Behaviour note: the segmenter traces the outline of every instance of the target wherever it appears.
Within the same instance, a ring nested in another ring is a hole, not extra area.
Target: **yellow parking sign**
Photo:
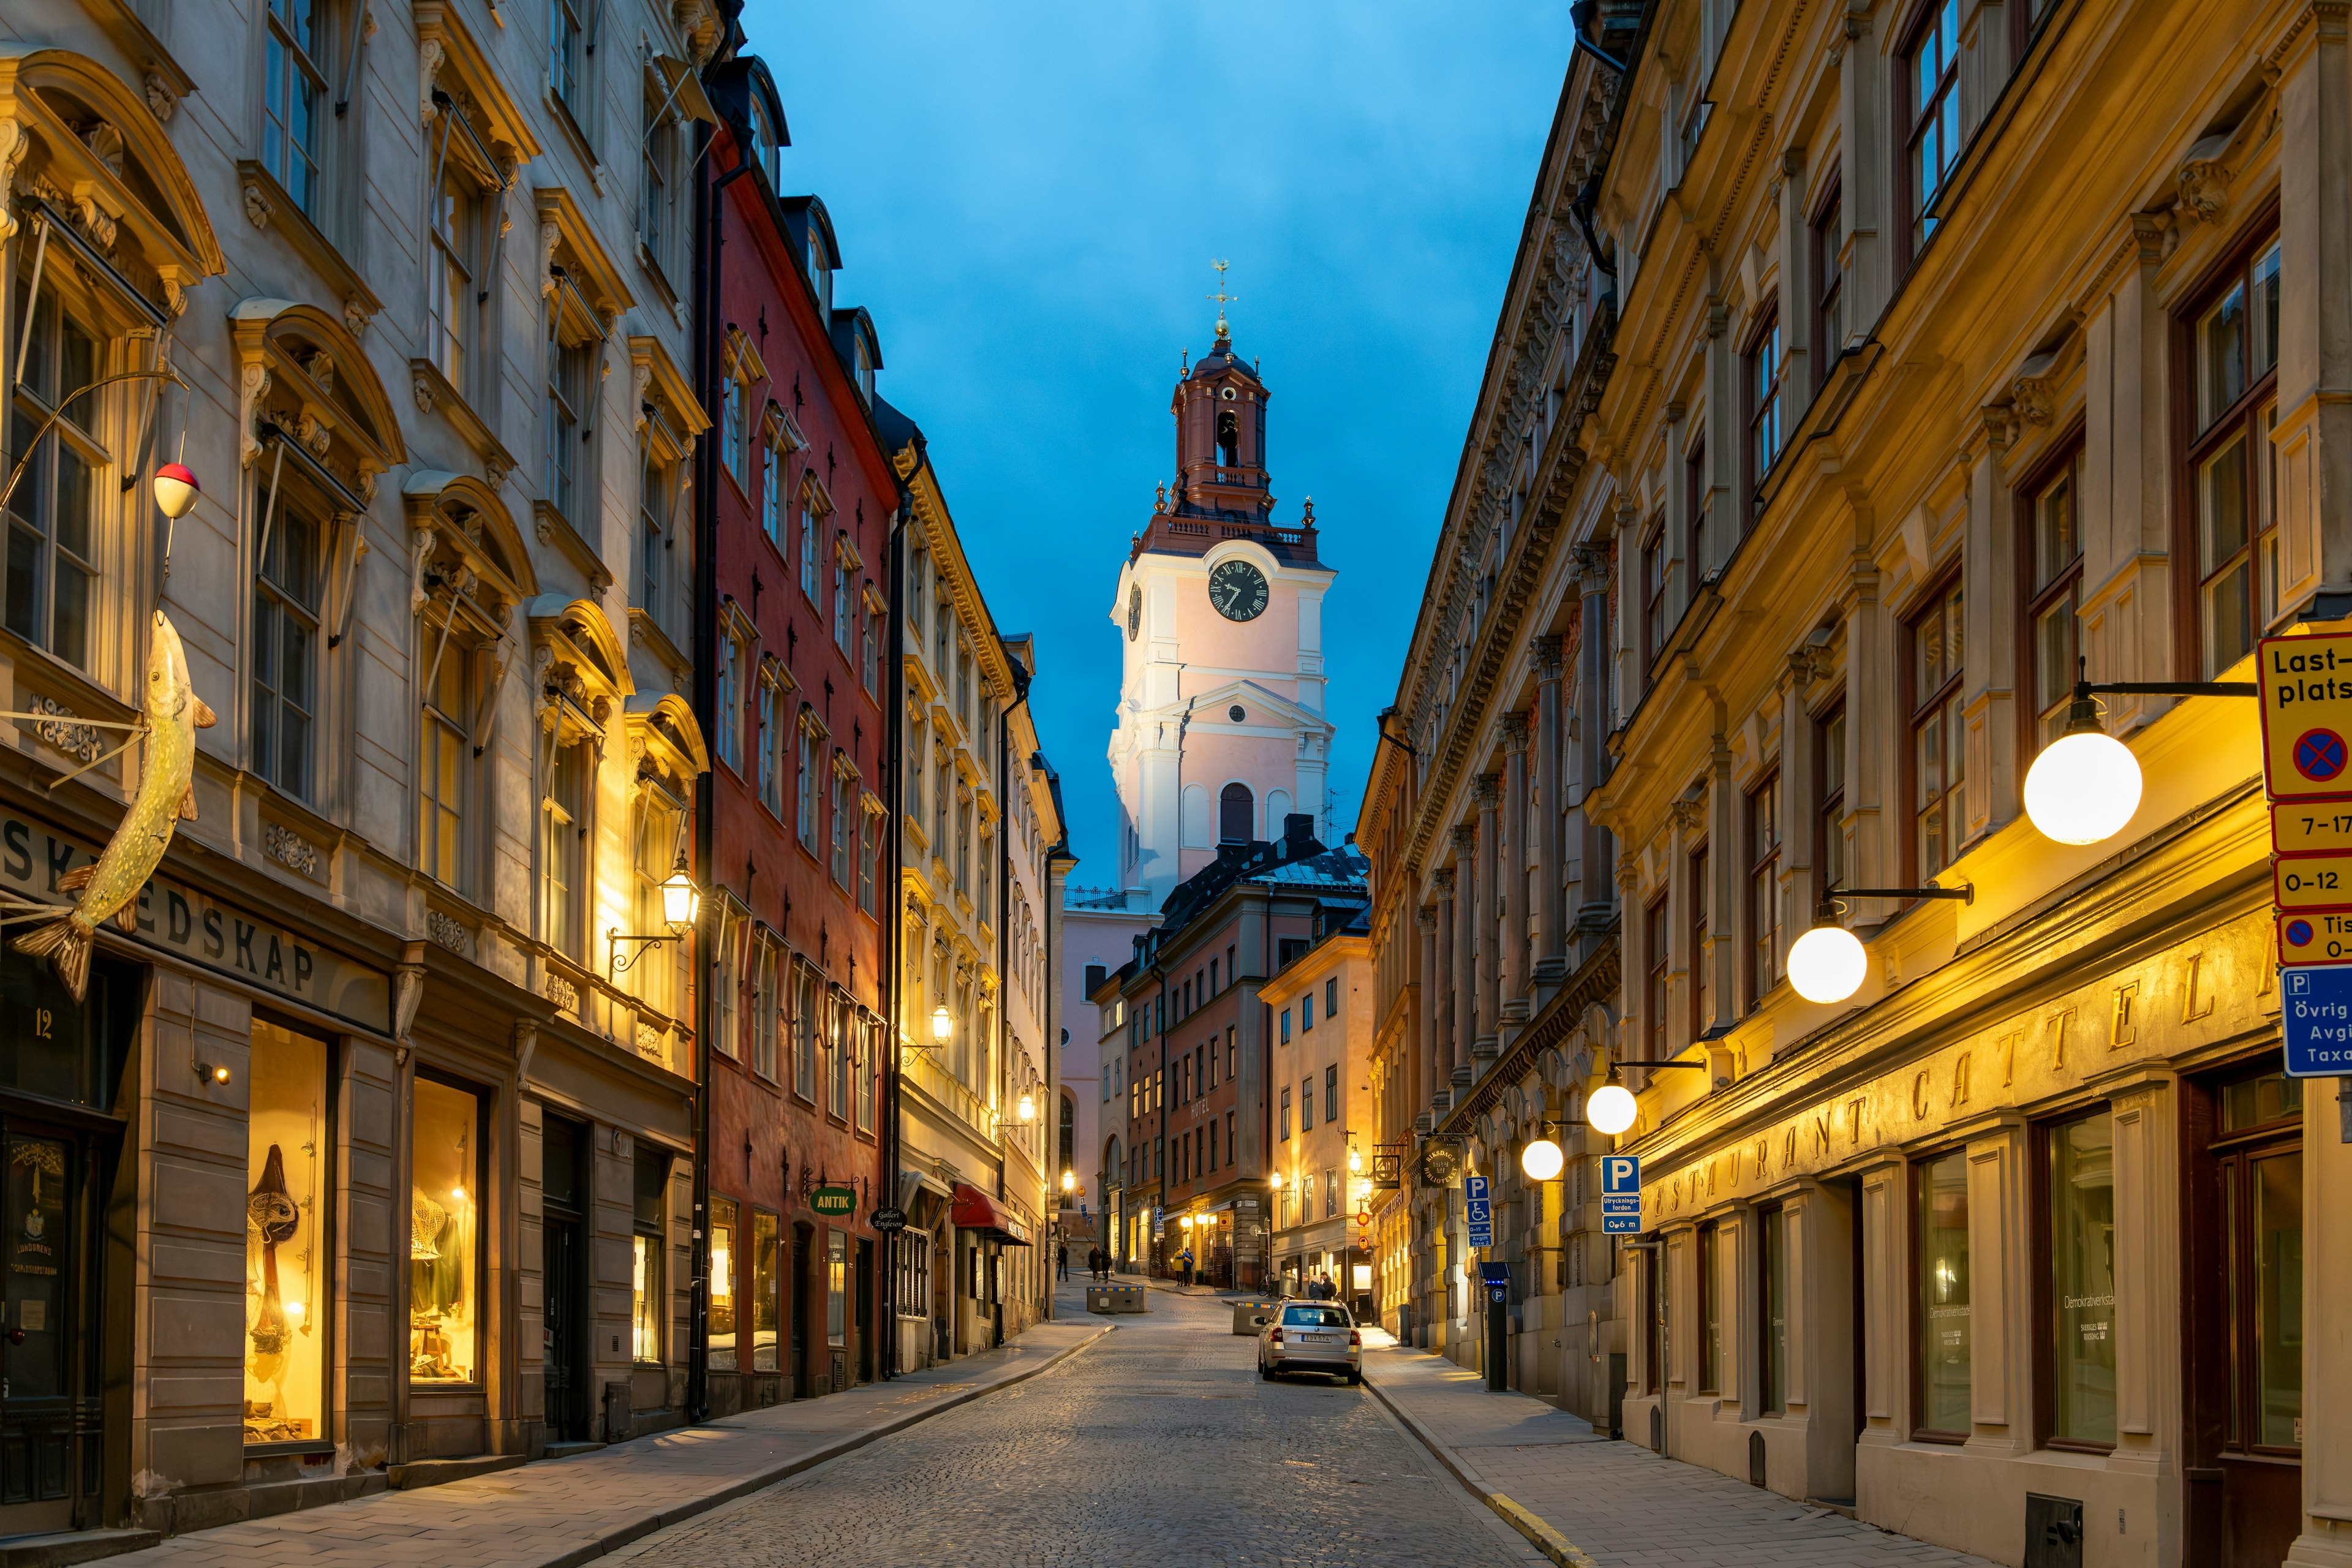
[[[2352,962],[2352,912],[2285,912],[2277,917],[2278,961],[2284,966]]]
[[[2266,793],[2275,801],[2352,795],[2352,632],[2263,638],[2256,650]]]
[[[2281,910],[2319,910],[2352,909],[2352,853],[2335,853],[2273,859],[2274,902]]]

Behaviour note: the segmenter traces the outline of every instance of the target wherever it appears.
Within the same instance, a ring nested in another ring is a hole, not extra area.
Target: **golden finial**
[[[1213,259],[1212,264],[1218,275],[1217,291],[1204,298],[1218,304],[1219,308],[1215,329],[1216,337],[1220,342],[1229,341],[1230,331],[1223,307],[1228,303],[1238,301],[1238,297],[1226,293],[1225,285],[1229,261],[1223,259]]]

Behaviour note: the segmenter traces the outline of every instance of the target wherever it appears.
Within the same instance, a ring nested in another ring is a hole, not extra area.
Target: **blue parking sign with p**
[[[1601,1158],[1601,1193],[1605,1195],[1623,1195],[1639,1194],[1639,1157],[1623,1155],[1611,1155]]]

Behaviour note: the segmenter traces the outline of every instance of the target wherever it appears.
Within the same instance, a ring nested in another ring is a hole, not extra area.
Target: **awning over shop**
[[[1016,1226],[991,1196],[971,1184],[958,1183],[954,1191],[953,1220],[958,1227],[983,1232],[1011,1245],[1028,1246],[1029,1242],[1020,1235]]]

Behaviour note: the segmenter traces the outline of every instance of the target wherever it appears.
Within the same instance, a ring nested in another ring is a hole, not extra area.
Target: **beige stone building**
[[[1590,882],[1622,952],[1564,1086],[1570,1111],[1616,1063],[1675,1059],[1684,1070],[1622,1069],[1640,1112],[1614,1151],[1641,1160],[1641,1230],[1618,1251],[1603,1351],[1623,1356],[1622,1426],[1632,1441],[1890,1528],[2017,1564],[2072,1532],[2089,1563],[2263,1565],[2352,1562],[2352,1440],[2343,1338],[2327,1331],[2352,1173],[2336,1082],[2284,1078],[2255,705],[2236,696],[2111,691],[2101,721],[2135,753],[2146,790],[2126,826],[2089,846],[2054,843],[2023,812],[2026,772],[2067,724],[2074,679],[2164,687],[2251,679],[2253,639],[2347,613],[2340,413],[2352,171],[2343,12],[2288,4],[2200,10],[1932,2],[1910,8],[1664,5],[1601,14],[1599,78],[1606,112],[1556,132],[1579,163],[1550,211],[1601,244],[1587,397],[1556,430],[1547,398],[1525,410],[1530,454],[1570,447],[1584,464],[1558,515],[1586,587],[1578,719],[1603,750],[1580,810],[1614,848]],[[1420,772],[1385,793],[1404,868],[1432,879],[1459,716],[1494,670],[1507,760],[1516,668],[1544,667],[1543,632],[1507,606],[1547,577],[1533,537],[1462,602],[1449,549],[1391,722]],[[1859,986],[1790,983],[1793,942],[1819,920],[1860,938]],[[1484,820],[1433,899],[1484,883]],[[1431,646],[1440,611],[1465,626],[1462,683]],[[1465,465],[1465,486],[1516,495],[1507,464]],[[1421,1279],[1444,1285],[1453,1254],[1417,1247]],[[1431,942],[1416,977],[1458,998]],[[1510,1160],[1473,1130],[1469,1163]]]
[[[1355,1218],[1369,1197],[1373,1140],[1370,1124],[1369,1070],[1372,1027],[1369,940],[1361,926],[1337,924],[1267,979],[1259,994],[1275,1014],[1272,1078],[1277,1120],[1270,1163],[1281,1184],[1271,1195],[1276,1275],[1297,1295],[1318,1279],[1331,1283],[1346,1302],[1370,1292],[1369,1232]]]
[[[1056,1100],[1050,1051],[1058,1051],[1058,929],[1069,858],[1051,770],[1045,765],[1026,698],[1035,673],[1031,638],[1000,635],[973,574],[919,427],[882,401],[877,417],[912,500],[903,552],[905,700],[899,866],[899,1204],[910,1220],[897,1240],[898,1368],[914,1370],[997,1346],[1050,1312],[1052,1237],[1047,1184]]]
[[[0,19],[0,337],[12,405],[1,677],[14,740],[0,761],[0,877],[17,903],[71,900],[57,879],[110,839],[141,783],[145,747],[111,756],[169,619],[214,725],[200,731],[188,816],[125,929],[105,929],[86,999],[14,950],[0,960],[11,1018],[0,1080],[12,1254],[0,1536],[135,1522],[181,1530],[433,1476],[441,1458],[512,1458],[683,1420],[691,1282],[692,953],[662,910],[704,755],[688,699],[692,542],[688,468],[703,421],[688,383],[684,180],[701,95],[690,79],[721,27],[709,5],[372,7],[333,0],[209,7],[52,0]],[[150,500],[149,476],[175,458],[196,472],[203,494],[175,524]]]

